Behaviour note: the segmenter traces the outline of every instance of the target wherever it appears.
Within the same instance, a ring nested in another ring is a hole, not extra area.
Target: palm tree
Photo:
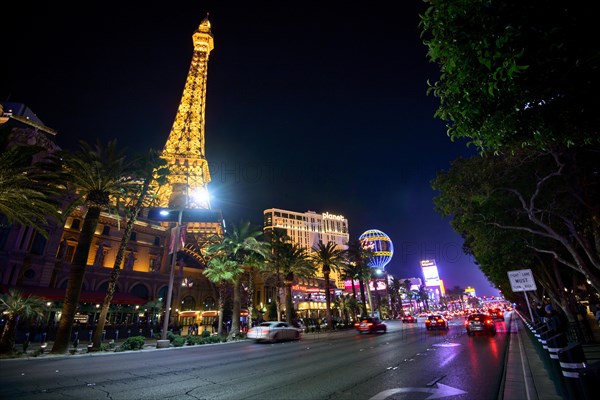
[[[168,169],[163,167],[167,162],[159,157],[159,153],[151,149],[147,156],[138,156],[134,164],[135,169],[134,174],[141,177],[141,182],[132,183],[133,195],[131,199],[134,204],[130,207],[126,207],[127,222],[115,260],[108,285],[107,291],[96,327],[92,341],[92,348],[88,347],[88,351],[96,351],[100,350],[102,334],[110,306],[116,289],[117,283],[121,270],[121,266],[134,224],[136,221],[140,211],[145,204],[152,205],[151,192],[152,183],[156,182],[158,186],[165,181]]]
[[[406,297],[409,302],[409,310],[411,314],[415,312],[412,309],[411,288],[412,283],[410,280],[406,279],[402,282],[402,289]]]
[[[101,211],[108,209],[112,201],[119,198],[131,188],[129,175],[130,167],[127,163],[123,151],[117,151],[116,140],[112,140],[105,146],[98,142],[94,147],[84,141],[80,141],[80,150],[73,152],[61,152],[58,156],[63,167],[63,178],[65,183],[70,186],[77,196],[70,208],[82,205],[86,210],[78,245],[73,258],[67,288],[54,344],[51,353],[63,353],[67,351],[73,323],[79,300],[86,269],[88,256]]]
[[[364,248],[360,240],[355,239],[348,241],[347,248],[344,252],[344,255],[347,261],[345,269],[347,274],[352,276],[353,281],[358,279],[362,302],[362,312],[365,317],[368,314],[367,309],[367,298],[365,292],[365,281],[370,277],[370,268],[368,264],[372,256],[372,252],[368,249]]]
[[[232,229],[226,232],[221,242],[210,246],[208,250],[211,253],[223,253],[231,260],[242,266],[246,265],[255,255],[265,257],[269,254],[270,248],[269,244],[258,240],[263,233],[261,228],[252,225],[249,221],[241,221],[238,225],[232,224]],[[241,282],[244,270],[241,268],[240,273],[233,277],[233,305],[231,330],[228,336],[228,340],[233,339],[239,336],[240,328],[241,292]]]
[[[282,275],[285,288],[286,320],[287,324],[292,324],[294,315],[294,310],[292,292],[292,287],[295,276],[310,277],[315,275],[315,267],[310,261],[310,257],[305,249],[295,243],[278,241],[273,244],[274,250],[270,260],[272,267]]]
[[[33,156],[42,149],[35,146],[17,146],[3,149],[0,155],[0,215],[4,215],[6,222],[11,223],[15,222],[25,226],[30,226],[47,239],[48,235],[46,230],[50,220],[61,221],[60,207],[57,200],[60,196],[60,187],[48,183],[49,177],[42,167],[44,160],[32,165]]]
[[[218,336],[222,335],[223,322],[224,306],[225,288],[227,284],[234,281],[238,275],[242,273],[243,270],[236,261],[228,259],[224,254],[210,259],[207,266],[203,272],[209,281],[216,285],[218,289],[218,306],[219,310],[218,323]]]
[[[395,317],[399,314],[404,314],[398,311],[398,301],[400,304],[400,309],[403,310],[402,298],[400,296],[401,286],[402,288],[402,282],[397,277],[392,277],[392,281],[388,288],[388,292],[393,308],[393,313]]]
[[[328,327],[332,327],[331,305],[330,292],[330,282],[329,277],[332,270],[339,273],[343,269],[344,257],[344,251],[338,248],[336,244],[330,241],[325,244],[320,240],[317,245],[313,247],[314,253],[311,258],[316,264],[321,265],[321,269],[324,277],[325,283],[326,315]]]
[[[45,310],[45,299],[35,296],[24,296],[21,292],[16,289],[9,289],[8,293],[0,296],[0,314],[5,314],[6,320],[0,339],[0,353],[12,353],[14,350],[15,337],[17,325],[20,320],[26,320],[43,317]]]
[[[244,266],[246,270],[248,278],[247,295],[247,304],[249,323],[249,327],[252,327],[252,316],[254,313],[254,305],[253,301],[254,297],[254,279],[256,272],[260,273],[266,271],[267,267],[266,258],[258,254],[249,254],[245,261],[245,265]]]
[[[418,292],[419,300],[425,304],[425,309],[428,313],[429,309],[429,303],[428,305],[429,296],[425,285],[421,285]]]

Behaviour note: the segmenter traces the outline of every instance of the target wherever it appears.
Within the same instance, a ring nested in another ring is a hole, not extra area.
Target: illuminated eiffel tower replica
[[[158,195],[161,207],[177,210],[184,209],[182,222],[186,224],[188,234],[213,235],[223,235],[222,215],[220,211],[211,209],[207,186],[211,179],[208,164],[205,155],[205,122],[207,71],[209,55],[214,46],[210,23],[207,16],[192,35],[194,48],[193,55],[182,96],[174,122],[161,156],[167,163],[169,171],[167,183],[159,189]]]

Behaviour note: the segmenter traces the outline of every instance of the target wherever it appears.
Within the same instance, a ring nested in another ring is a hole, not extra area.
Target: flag
[[[170,238],[169,255],[179,250],[185,246],[185,242],[187,233],[187,225],[180,225],[182,226],[177,226],[171,229]]]

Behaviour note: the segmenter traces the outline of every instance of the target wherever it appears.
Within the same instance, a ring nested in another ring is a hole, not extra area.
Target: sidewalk
[[[536,349],[539,343],[534,343],[524,323],[516,313],[513,313],[510,322],[509,335],[510,333],[508,356],[503,382],[503,386],[499,395],[499,400],[559,400],[563,398],[556,389],[555,384],[550,377],[550,374]]]

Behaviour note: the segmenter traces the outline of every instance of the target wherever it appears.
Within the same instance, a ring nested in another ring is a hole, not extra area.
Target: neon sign
[[[327,212],[323,213],[322,212],[323,219],[329,219],[333,220],[342,221],[345,219],[342,215],[334,215]]]

